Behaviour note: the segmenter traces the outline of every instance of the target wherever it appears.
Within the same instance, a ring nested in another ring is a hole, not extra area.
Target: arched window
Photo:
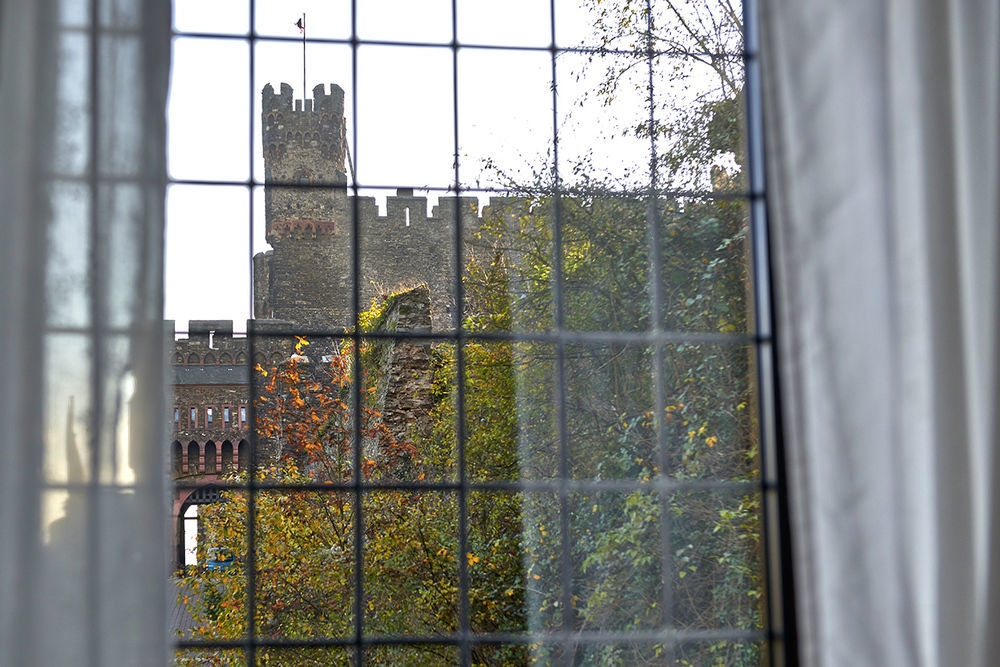
[[[231,442],[227,440],[222,443],[221,450],[221,469],[223,473],[231,472],[233,465],[233,446]]]
[[[246,470],[248,466],[249,446],[247,440],[241,440],[238,445],[238,466],[239,470]]]
[[[203,360],[203,364],[208,365],[215,365],[216,361],[215,356],[210,352],[205,355]]]
[[[216,454],[216,446],[213,441],[209,441],[205,444],[204,457],[204,470],[206,474],[211,474],[215,473],[217,469]]]
[[[181,443],[175,440],[172,447],[173,451],[173,470],[175,474],[181,474],[183,471],[183,455]]]
[[[188,355],[187,365],[200,365],[200,356],[196,353],[193,352]]]
[[[181,518],[181,537],[180,541],[182,548],[183,559],[180,566],[194,566],[198,564],[197,557],[198,533],[198,504],[191,504],[186,507]]]
[[[183,357],[180,353],[176,353],[174,357],[174,363],[177,364],[183,364]]]
[[[246,356],[243,352],[239,352],[236,357],[235,361],[236,365],[244,365],[246,362]]]
[[[193,441],[188,444],[187,461],[187,472],[190,474],[197,474],[200,469],[200,450],[199,445]]]
[[[232,365],[233,361],[231,355],[228,353],[224,352],[220,354],[219,361],[219,365]]]
[[[219,488],[213,485],[200,486],[192,491],[182,503],[178,517],[177,536],[177,565],[180,567],[197,565],[197,556],[198,542],[201,536],[200,521],[198,506],[204,504],[216,503],[222,500]]]

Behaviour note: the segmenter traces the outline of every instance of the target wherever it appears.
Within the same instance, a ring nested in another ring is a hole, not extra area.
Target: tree
[[[622,134],[656,139],[657,187],[696,189],[704,194],[664,194],[650,187],[649,174],[609,179],[585,157],[557,175],[547,167],[537,169],[531,183],[508,178],[508,187],[523,203],[515,214],[499,215],[481,231],[481,242],[507,257],[510,328],[517,332],[547,331],[557,323],[568,332],[606,332],[622,336],[573,340],[560,345],[545,341],[518,343],[513,349],[519,389],[521,471],[527,477],[555,478],[563,462],[572,478],[650,482],[662,474],[679,483],[721,480],[752,483],[759,475],[753,348],[742,342],[729,343],[717,335],[753,331],[747,205],[737,196],[746,188],[742,170],[742,25],[734,8],[727,1],[705,3],[655,2],[624,0],[595,0],[588,4],[595,16],[599,48],[590,55],[588,67],[601,73],[601,82],[580,101],[610,105],[631,86],[646,94],[646,107],[636,123],[618,128]],[[572,492],[563,505],[555,495],[534,497],[522,505],[529,578],[541,583],[527,592],[529,627],[537,631],[558,628],[620,632],[661,628],[754,630],[763,626],[759,495],[750,487],[724,490]],[[576,646],[573,660],[603,664],[661,664],[668,656],[678,664],[750,664],[760,659],[754,643],[708,642],[678,645]],[[678,336],[678,342],[657,349],[640,338],[655,327]],[[541,646],[533,655],[542,662],[562,660],[568,647]],[[648,68],[667,73],[654,84],[685,96],[649,92]],[[570,610],[562,586],[566,553],[571,567]]]
[[[364,624],[370,634],[429,635],[458,630],[458,559],[465,558],[469,574],[470,621],[477,632],[523,630],[523,594],[518,497],[475,494],[468,501],[470,534],[465,555],[458,550],[458,512],[455,495],[446,491],[389,490],[368,491],[363,499]],[[354,626],[356,500],[351,492],[264,490],[255,493],[255,633],[264,638],[291,639],[352,636]],[[263,385],[256,406],[261,459],[256,481],[287,485],[350,481],[354,461],[349,349],[326,364],[311,364],[303,352],[308,342],[301,338],[290,361],[258,372]],[[366,372],[362,377],[361,435],[365,456],[361,473],[367,484],[382,481],[439,481],[453,478],[455,423],[453,356],[436,350],[434,433],[416,443],[395,441],[371,404],[377,379]],[[513,451],[495,445],[506,437],[512,442],[513,410],[499,411],[493,399],[513,401],[513,390],[502,383],[510,371],[509,350],[470,348],[466,387],[470,417],[483,425],[469,441],[469,466],[478,478],[516,474]],[[196,638],[237,639],[247,634],[247,600],[245,560],[236,568],[199,570],[182,582],[181,592],[196,622]],[[247,553],[247,495],[243,490],[226,491],[223,502],[202,507],[199,562],[205,562],[208,548]],[[261,665],[337,664],[350,661],[351,653],[337,648],[260,650]],[[413,647],[375,647],[366,651],[369,659],[394,664],[448,663],[452,648],[429,645]],[[475,647],[476,664],[506,664],[523,661],[524,648],[516,647]],[[242,656],[233,652],[190,652],[179,657],[179,664],[241,664]],[[363,367],[377,367],[377,341],[359,350]],[[374,325],[394,297],[361,318]],[[246,472],[233,481],[246,481]]]
[[[680,106],[669,96],[647,95],[648,113],[621,133],[657,139],[658,186],[703,190],[702,195],[650,192],[648,182],[604,179],[584,159],[557,180],[546,166],[530,183],[509,181],[512,200],[485,222],[465,272],[465,328],[470,334],[541,333],[559,325],[567,332],[623,334],[620,338],[593,336],[559,343],[547,337],[471,337],[461,352],[465,375],[457,377],[459,352],[449,342],[434,346],[434,398],[429,431],[397,443],[381,426],[372,391],[377,384],[377,343],[360,349],[363,470],[354,471],[350,372],[354,350],[345,350],[327,366],[292,360],[267,372],[258,408],[258,435],[268,455],[258,481],[314,484],[352,479],[450,482],[458,477],[456,441],[462,431],[466,476],[473,481],[554,480],[565,470],[571,478],[648,483],[662,475],[680,483],[693,480],[752,481],[758,474],[752,348],[724,342],[716,335],[752,332],[746,208],[741,199],[742,44],[738,14],[727,0],[710,3],[656,2],[652,6],[633,0],[589,0],[599,42],[589,64],[603,74],[590,99],[608,103],[627,86],[645,86],[650,61],[667,76],[656,83],[690,91]],[[665,493],[641,487],[606,491],[472,492],[467,499],[467,553],[458,552],[456,494],[444,491],[374,490],[363,497],[364,626],[371,633],[429,634],[458,630],[458,560],[469,568],[470,623],[474,632],[545,630],[624,632],[661,629],[756,629],[763,624],[758,495],[753,491],[687,488]],[[344,637],[353,633],[355,499],[349,492],[263,491],[256,497],[256,632],[275,638]],[[750,664],[760,660],[756,644],[716,641],[675,646],[642,642],[572,647],[577,663],[617,664]],[[246,632],[246,574],[241,567],[197,574],[186,582],[186,595],[196,600],[197,636],[235,638]],[[203,545],[246,547],[246,498],[240,492],[229,492],[227,501],[206,509]],[[563,661],[571,647],[543,643],[532,647],[476,647],[475,664]],[[350,661],[350,652],[332,649],[262,650],[261,664],[336,664]],[[369,658],[394,664],[453,663],[451,648],[372,649]],[[642,335],[654,329],[678,334],[677,342],[657,347]],[[364,326],[377,327],[392,296],[361,318]]]

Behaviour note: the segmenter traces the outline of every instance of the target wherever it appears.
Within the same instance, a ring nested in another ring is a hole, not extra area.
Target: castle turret
[[[349,236],[336,228],[346,217],[344,90],[331,83],[328,94],[322,84],[313,88],[313,99],[293,99],[292,86],[282,82],[278,95],[269,83],[262,91],[263,150],[265,161],[265,212],[266,238],[274,252],[255,258],[255,317],[273,317],[311,326],[340,325],[347,297],[341,269],[348,264]],[[261,294],[266,280],[266,294]]]

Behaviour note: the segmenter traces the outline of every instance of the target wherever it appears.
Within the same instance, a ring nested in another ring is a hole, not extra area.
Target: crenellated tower
[[[466,257],[476,252],[476,235],[480,222],[477,197],[441,196],[428,213],[428,198],[414,195],[413,188],[400,188],[386,199],[384,216],[380,214],[374,197],[348,197],[345,169],[347,150],[344,114],[344,90],[335,84],[315,86],[312,99],[294,99],[292,86],[282,82],[278,95],[270,84],[262,90],[263,151],[265,162],[265,209],[266,239],[273,249],[253,257],[254,318],[287,321],[308,329],[330,329],[352,326],[351,302],[353,290],[352,236],[357,229],[360,258],[357,274],[361,308],[366,309],[379,292],[426,284],[430,292],[432,325],[438,331],[455,325],[455,230],[461,227]],[[512,214],[511,201],[493,198],[490,208]]]
[[[345,220],[347,207],[345,161],[344,90],[336,84],[330,84],[328,94],[322,84],[313,88],[313,99],[293,99],[292,86],[282,82],[278,95],[269,83],[262,91],[263,150],[265,163],[265,238],[274,250],[254,257],[255,317],[289,320],[306,326],[323,327],[339,325],[349,295],[343,273],[349,262],[349,245],[336,226]]]

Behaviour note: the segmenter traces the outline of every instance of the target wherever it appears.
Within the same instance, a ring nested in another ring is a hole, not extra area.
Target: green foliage
[[[654,198],[625,194],[592,183],[555,197],[535,197],[517,216],[497,216],[481,233],[512,260],[506,268],[510,328],[544,333],[561,321],[563,330],[638,335],[634,343],[521,341],[511,346],[518,398],[519,469],[523,477],[557,477],[564,462],[572,478],[652,482],[662,475],[673,479],[754,480],[758,475],[752,347],[736,343],[678,342],[657,347],[641,337],[652,329],[681,334],[731,334],[749,331],[747,222],[744,206],[728,198]],[[614,632],[653,630],[668,625],[681,629],[759,629],[762,622],[758,500],[756,495],[624,492],[572,493],[564,506],[556,496],[534,493],[522,505],[529,627],[536,631],[561,628]],[[603,664],[662,664],[668,646],[625,645],[577,647],[573,660]],[[708,643],[681,653],[694,664],[750,664],[758,658],[755,644]],[[573,609],[563,609],[563,549],[570,554]],[[542,663],[563,661],[565,647],[540,644],[532,656]],[[664,411],[655,413],[655,382],[662,384]],[[467,291],[487,288],[474,284],[481,271],[468,271]],[[560,535],[562,507],[568,512],[568,537]],[[534,192],[549,190],[543,182],[528,189]],[[660,252],[651,252],[651,239],[658,239]],[[558,224],[561,248],[554,242]]]
[[[467,550],[459,552],[457,497],[453,492],[370,490],[357,508],[350,492],[261,492],[255,509],[256,633],[271,638],[350,637],[354,626],[354,534],[359,508],[363,519],[364,625],[368,633],[430,635],[459,629],[459,562],[468,567],[470,624],[474,632],[715,630],[755,630],[764,624],[759,495],[744,491],[658,490],[657,479],[755,481],[759,471],[753,349],[718,336],[753,332],[746,205],[734,194],[742,188],[742,41],[738,13],[728,0],[696,3],[657,1],[650,16],[641,0],[585,0],[593,13],[599,46],[588,63],[604,75],[590,96],[609,104],[648,59],[647,46],[685,56],[653,63],[683,95],[654,97],[651,119],[619,130],[656,139],[660,184],[706,188],[705,196],[659,196],[628,181],[603,182],[586,160],[571,166],[558,184],[545,169],[530,183],[509,183],[518,200],[483,224],[464,274],[466,332],[540,334],[516,340],[470,338],[460,351],[447,342],[433,346],[433,404],[428,431],[396,444],[378,426],[376,404],[385,349],[374,343],[361,349],[364,436],[392,455],[368,458],[362,472],[349,467],[352,429],[345,365],[319,386],[294,366],[274,369],[260,436],[284,454],[260,471],[262,481],[298,482],[342,481],[360,473],[368,480],[476,481],[578,479],[637,482],[647,488],[600,491],[474,491],[467,496]],[[547,644],[474,648],[474,664],[559,663],[625,665],[749,665],[761,660],[758,643],[705,641],[677,645],[638,643],[566,646]],[[246,575],[242,565],[225,571],[198,571],[181,585],[198,624],[195,637],[239,639],[246,629]],[[202,546],[227,546],[242,554],[247,543],[246,496],[231,490],[223,503],[204,507]],[[453,646],[372,647],[365,658],[377,664],[454,664]],[[262,665],[349,664],[354,657],[340,648],[263,650]],[[178,658],[178,664],[242,664],[239,652],[203,652]],[[385,327],[391,295],[359,317],[363,332]],[[561,343],[552,331],[582,333],[581,339]],[[458,438],[463,437],[464,471],[459,470]],[[650,334],[679,334],[665,344]],[[608,58],[613,51],[633,49],[635,54]]]

